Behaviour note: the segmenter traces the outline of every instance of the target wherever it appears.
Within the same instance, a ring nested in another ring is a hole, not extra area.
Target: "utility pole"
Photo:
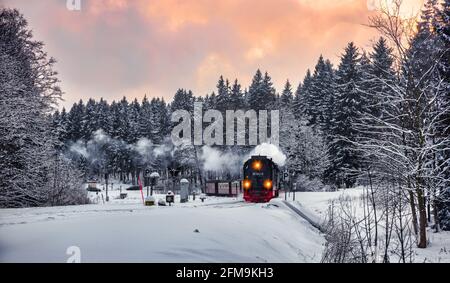
[[[285,200],[287,200],[288,195],[289,181],[289,172],[287,169],[284,173],[283,171],[283,179]]]
[[[146,186],[147,190],[147,198],[149,195],[149,181],[150,169],[146,169],[144,175],[144,185]]]
[[[293,192],[293,201],[295,201],[296,189],[293,181],[295,173],[293,172],[291,179],[290,177],[291,183],[291,188]]]
[[[106,193],[106,202],[110,201],[109,200],[108,191],[108,173],[105,173],[105,177]]]

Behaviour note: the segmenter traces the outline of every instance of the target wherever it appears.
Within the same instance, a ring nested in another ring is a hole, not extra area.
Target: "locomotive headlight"
[[[262,165],[261,161],[257,160],[252,163],[252,168],[257,171],[261,170],[262,166]]]
[[[266,179],[268,180],[265,180],[263,184],[264,188],[270,190],[268,189],[272,189],[272,181],[270,179]]]
[[[243,181],[243,185],[244,189],[250,189],[251,185],[251,181],[247,179]]]

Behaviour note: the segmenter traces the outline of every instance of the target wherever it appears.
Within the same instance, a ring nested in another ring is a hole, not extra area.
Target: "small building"
[[[95,180],[90,180],[86,183],[88,184],[88,188],[91,189],[96,189],[97,187],[97,181]]]
[[[97,192],[101,190],[97,188],[97,180],[88,180],[87,184],[88,184],[87,190],[90,191],[92,191]]]

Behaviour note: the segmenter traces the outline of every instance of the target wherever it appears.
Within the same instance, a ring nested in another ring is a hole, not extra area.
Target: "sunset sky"
[[[68,107],[80,99],[105,97],[108,101],[126,96],[131,100],[135,97],[141,98],[146,94],[150,96],[164,96],[169,102],[178,88],[192,89],[195,95],[204,95],[213,91],[220,75],[233,80],[237,78],[246,88],[257,68],[269,72],[279,92],[287,78],[296,86],[303,77],[307,68],[313,68],[320,53],[336,64],[343,49],[349,41],[354,41],[360,47],[367,49],[378,36],[374,30],[364,26],[368,21],[368,16],[373,14],[374,0],[233,0],[226,1],[214,0],[81,0],[81,11],[69,11],[66,7],[66,0],[0,0],[4,6],[18,8],[27,18],[36,39],[45,42],[48,53],[59,61],[56,66],[66,100],[61,105]],[[404,0],[406,4],[404,14],[416,13],[423,0]]]

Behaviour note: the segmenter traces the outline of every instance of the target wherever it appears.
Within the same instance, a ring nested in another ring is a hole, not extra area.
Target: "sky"
[[[27,19],[36,39],[44,42],[49,55],[57,59],[56,69],[59,73],[60,84],[64,92],[62,106],[67,108],[80,99],[86,100],[90,98],[99,99],[103,97],[109,101],[121,99],[124,95],[129,99],[148,97],[164,97],[166,101],[170,101],[178,88],[191,89],[196,96],[205,95],[214,91],[220,74],[232,81],[237,78],[244,88],[248,87],[254,74],[258,68],[269,73],[277,90],[281,91],[287,79],[296,87],[303,78],[308,68],[312,69],[321,54],[337,65],[341,54],[348,42],[353,41],[361,48],[369,50],[372,44],[379,36],[376,31],[366,26],[369,16],[374,14],[377,0],[129,0],[72,0],[81,2],[80,10],[67,9],[67,0],[0,0],[0,5],[19,9]],[[405,0],[404,13],[409,15],[418,11],[423,0]]]

